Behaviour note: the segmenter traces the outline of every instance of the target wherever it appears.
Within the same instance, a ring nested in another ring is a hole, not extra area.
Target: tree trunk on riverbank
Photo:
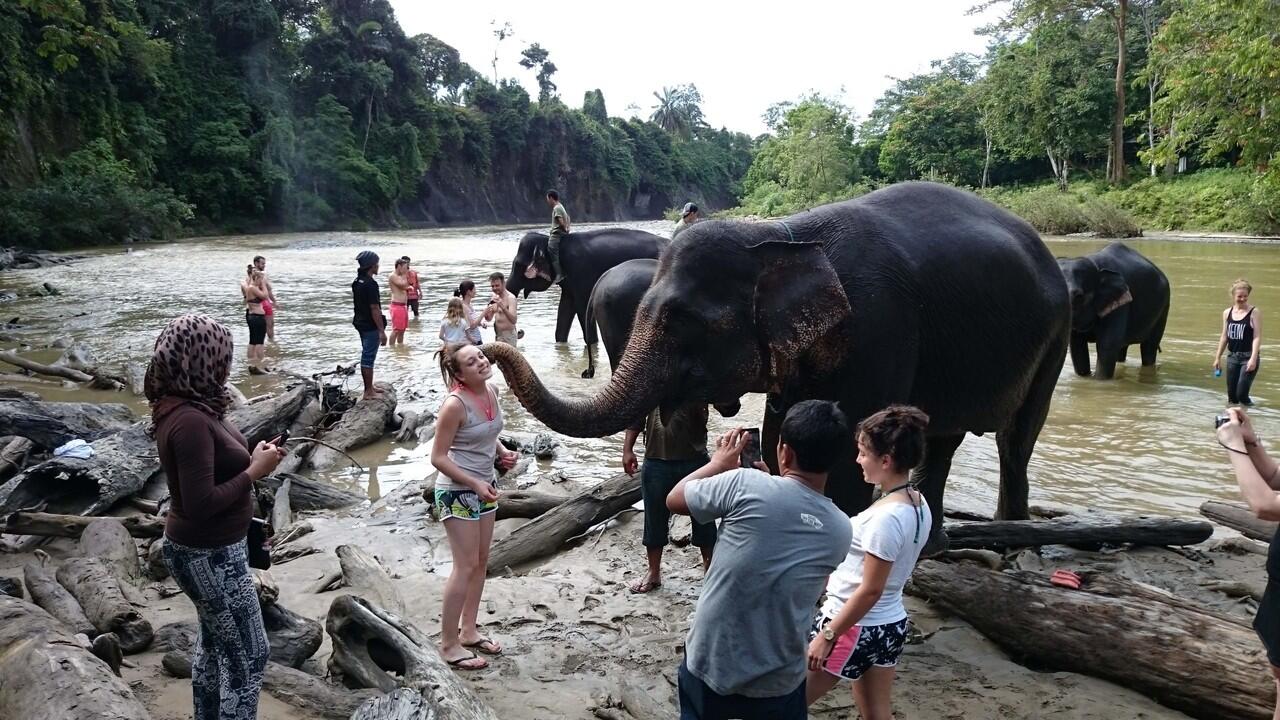
[[[1276,692],[1260,642],[1246,621],[1216,612],[1162,591],[1112,576],[1089,576],[1081,591],[1052,586],[1042,575],[1019,571],[996,572],[974,564],[922,561],[914,571],[910,589],[968,622],[1018,660],[1036,668],[1093,675],[1135,690],[1201,720],[1270,720]]]
[[[128,684],[116,677],[109,666],[80,645],[73,636],[58,620],[35,605],[16,599],[0,595],[0,679],[0,718],[45,718],[49,720],[149,720],[149,714],[133,694]]]
[[[51,450],[73,439],[83,439],[90,442],[111,433],[122,431],[137,419],[127,405],[113,403],[105,404],[53,402],[36,402],[15,399],[0,401],[0,434],[26,438],[43,448]]]
[[[1086,516],[1064,516],[1055,519],[981,522],[947,525],[946,530],[950,540],[949,547],[955,549],[999,549],[1057,544],[1096,549],[1101,546],[1126,544],[1158,546],[1195,545],[1208,539],[1214,530],[1208,522],[1144,516],[1123,517],[1119,516],[1090,517]]]
[[[394,387],[385,383],[378,383],[377,386],[383,393],[372,399],[361,399],[343,415],[341,420],[321,437],[324,442],[337,448],[337,450],[318,444],[303,465],[303,469],[323,469],[340,462],[349,462],[341,451],[348,451],[362,447],[378,440],[385,435],[394,415],[397,399]]]
[[[640,474],[633,476],[621,473],[580,494],[569,499],[532,521],[518,528],[508,536],[492,546],[486,572],[491,576],[511,566],[516,566],[551,554],[559,550],[567,540],[581,534],[593,526],[610,518],[640,500]]]
[[[123,525],[114,518],[100,517],[90,522],[81,536],[78,544],[79,552],[82,557],[96,558],[107,564],[115,577],[122,583],[138,584],[143,576],[136,543]]]
[[[23,567],[23,580],[32,601],[62,623],[71,634],[83,633],[90,638],[98,633],[77,600],[55,579],[54,571],[46,566],[49,556],[42,551],[37,551],[35,560],[28,561]]]
[[[325,510],[338,510],[359,504],[366,499],[332,485],[294,474],[277,472],[271,476],[266,477],[259,481],[259,485],[274,493],[278,491],[285,478],[290,480],[289,498],[291,507],[298,512]]]
[[[95,517],[29,512],[14,512],[6,516],[0,528],[0,532],[18,535],[79,538]],[[131,536],[139,538],[157,538],[163,534],[164,521],[149,515],[132,516],[115,518]]]
[[[345,586],[375,605],[398,615],[404,615],[404,601],[386,569],[379,560],[355,545],[341,545],[336,548],[335,552],[339,559],[342,576]]]
[[[1276,522],[1259,519],[1247,506],[1242,504],[1213,501],[1205,501],[1199,508],[1201,514],[1214,521],[1236,530],[1246,537],[1263,542],[1270,543],[1280,525]]]
[[[113,632],[119,637],[121,649],[126,653],[142,652],[151,644],[154,634],[151,624],[137,612],[125,597],[120,584],[106,563],[95,558],[74,558],[66,561],[56,572],[57,580],[77,601],[96,630],[100,633]]]

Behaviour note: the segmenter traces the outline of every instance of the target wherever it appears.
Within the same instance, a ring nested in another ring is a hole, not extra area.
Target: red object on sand
[[[1080,576],[1072,571],[1059,569],[1054,571],[1050,578],[1051,584],[1072,589],[1080,589],[1082,580]]]

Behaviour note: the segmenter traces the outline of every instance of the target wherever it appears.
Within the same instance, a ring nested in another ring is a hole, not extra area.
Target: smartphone
[[[274,445],[277,447],[283,447],[288,440],[290,435],[289,430],[286,429],[276,438],[270,441],[270,444]]]
[[[748,437],[748,441],[741,453],[740,458],[740,467],[747,468],[754,468],[756,463],[762,459],[760,437],[760,428],[746,428],[745,431]]]

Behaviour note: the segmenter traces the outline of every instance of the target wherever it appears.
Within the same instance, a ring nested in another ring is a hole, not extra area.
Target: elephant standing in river
[[[625,261],[640,258],[656,259],[669,243],[668,239],[642,231],[622,228],[611,228],[576,232],[567,235],[560,245],[560,259],[564,277],[560,283],[561,293],[555,338],[556,342],[566,342],[573,317],[577,317],[587,346],[597,343],[596,328],[586,323],[585,317],[590,296],[595,283],[605,271]],[[526,299],[530,292],[541,292],[551,288],[552,271],[546,254],[547,234],[531,232],[525,234],[519,242],[507,283],[508,290],[518,295],[522,290]],[[590,367],[582,376],[590,377]]]
[[[1112,379],[1116,363],[1125,361],[1128,345],[1140,344],[1142,366],[1154,366],[1168,317],[1171,295],[1169,281],[1163,272],[1146,257],[1121,242],[1113,242],[1098,252],[1079,258],[1059,259],[1058,263],[1066,280],[1072,303],[1072,329],[1069,346],[1073,367],[1078,376],[1091,375],[1088,342],[1097,343],[1097,378]]]
[[[590,296],[586,318],[587,326],[598,326],[600,339],[612,368],[616,368],[622,357],[632,326],[635,314],[643,296],[650,286],[657,271],[658,261],[653,259],[637,259],[624,262],[606,271],[595,284]],[[588,345],[589,366],[583,377],[590,377],[594,375],[596,352]]]
[[[682,402],[729,403],[752,391],[770,394],[762,442],[772,466],[780,422],[791,405],[809,398],[836,400],[853,423],[892,403],[911,403],[930,415],[928,448],[915,476],[933,509],[932,550],[942,544],[943,493],[953,454],[967,432],[996,432],[1000,458],[999,518],[1027,518],[1028,488],[1027,467],[1067,351],[1071,310],[1065,280],[1054,259],[1032,227],[1014,215],[970,193],[932,183],[903,183],[845,202],[824,206],[775,222],[704,221],[684,230],[659,261],[657,276],[642,299],[622,361],[607,386],[592,398],[567,401],[546,390],[520,354],[498,345],[485,346],[522,404],[553,431],[584,438],[618,433],[657,406],[667,415]],[[867,507],[870,490],[851,456],[833,468],[827,491],[846,513]]]

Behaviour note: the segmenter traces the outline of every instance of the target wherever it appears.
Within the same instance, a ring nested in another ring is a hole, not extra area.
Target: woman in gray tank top
[[[445,527],[453,559],[452,569],[444,590],[440,654],[452,667],[474,671],[488,666],[474,651],[493,656],[502,653],[501,645],[479,634],[476,623],[492,538],[498,496],[494,466],[496,459],[505,469],[514,466],[519,454],[506,450],[498,440],[504,424],[496,393],[487,383],[493,372],[489,361],[476,345],[454,344],[437,353],[442,374],[450,392],[440,407],[431,459],[438,472],[435,488],[435,503]]]

